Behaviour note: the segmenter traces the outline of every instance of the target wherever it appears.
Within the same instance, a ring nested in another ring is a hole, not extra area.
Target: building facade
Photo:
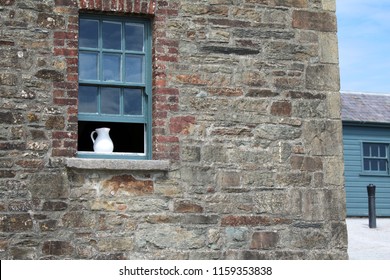
[[[334,0],[101,0],[0,0],[0,131],[0,259],[343,259],[347,258],[347,237],[345,219],[345,194],[343,184],[343,158],[335,4]],[[98,153],[93,150],[91,134],[98,127],[108,127],[115,147],[113,153]]]
[[[347,216],[368,216],[368,199],[367,186],[370,184],[376,185],[375,194],[376,216],[386,217],[390,216],[389,157],[390,131],[390,116],[389,112],[390,104],[390,98],[389,94],[359,93],[346,92],[342,94],[343,144],[344,142],[345,174],[345,182],[347,209]]]

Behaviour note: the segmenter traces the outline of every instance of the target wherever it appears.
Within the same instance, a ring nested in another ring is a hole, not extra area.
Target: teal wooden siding
[[[363,172],[362,163],[362,143],[367,142],[390,143],[390,127],[360,126],[343,124],[343,131],[344,158],[345,168],[345,181],[347,208],[347,216],[368,216],[368,208],[367,185],[372,184],[376,185],[376,208],[377,216],[390,216],[390,174],[385,174],[371,175]]]

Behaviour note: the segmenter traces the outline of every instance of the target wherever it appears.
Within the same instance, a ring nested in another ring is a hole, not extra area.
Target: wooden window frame
[[[97,48],[93,48],[79,47],[79,53],[84,52],[96,53],[99,57],[97,69],[98,75],[96,80],[81,79],[79,74],[79,87],[84,86],[93,86],[99,88],[97,113],[92,113],[78,112],[78,121],[90,124],[94,122],[122,124],[144,124],[144,147],[143,152],[115,152],[115,139],[113,139],[114,145],[114,152],[109,154],[101,154],[90,151],[84,151],[78,150],[77,156],[81,158],[108,158],[113,159],[117,158],[128,159],[152,159],[152,74],[152,44],[151,23],[149,19],[135,17],[113,16],[108,16],[88,14],[81,14],[78,21],[85,20],[95,20],[99,22],[99,33],[98,37],[99,43]],[[108,87],[119,88],[121,93],[120,98],[120,114],[114,115],[102,114],[99,110],[100,90],[104,87]],[[122,31],[121,36],[121,50],[104,49],[102,45],[102,21],[107,21],[120,23]],[[125,24],[139,24],[144,26],[144,47],[143,51],[130,51],[125,49],[125,45],[124,32]],[[142,105],[142,115],[125,115],[123,111],[123,95],[124,89],[139,89],[143,92]],[[125,82],[125,65],[126,55],[134,55],[143,56],[144,60],[143,71],[143,80],[140,82]],[[102,60],[103,54],[117,54],[121,56],[120,65],[120,69],[121,81],[104,81],[102,74],[103,69]],[[123,135],[123,137],[131,137],[131,135]],[[90,139],[86,140],[81,141],[93,141]],[[80,67],[80,59],[79,61],[79,69]]]

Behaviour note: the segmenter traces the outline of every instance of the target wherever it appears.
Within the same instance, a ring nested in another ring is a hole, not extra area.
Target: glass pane
[[[121,49],[121,25],[120,23],[110,22],[104,21],[102,25],[103,48],[108,49]]]
[[[370,145],[365,143],[363,145],[363,155],[369,157],[370,155]]]
[[[144,26],[141,24],[126,24],[125,27],[125,40],[126,50],[137,51],[143,51],[144,49]]]
[[[364,159],[364,170],[366,171],[370,171],[370,160],[368,159]]]
[[[127,55],[125,65],[126,63],[126,82],[143,83],[143,73],[144,65],[143,56],[133,55]]]
[[[379,156],[382,157],[386,157],[386,145],[382,144],[379,144]]]
[[[379,169],[379,160],[370,160],[371,166],[371,171],[378,171]]]
[[[379,170],[382,171],[387,171],[387,160],[380,160],[379,163]]]
[[[120,112],[120,89],[118,88],[102,87],[101,90],[101,113],[104,114],[119,114]]]
[[[98,48],[98,20],[82,19],[80,20],[79,33],[79,46],[81,47],[94,48]]]
[[[120,55],[110,54],[103,54],[103,80],[106,81],[120,81]]]
[[[140,89],[124,89],[124,114],[127,115],[142,115],[142,90]]]
[[[372,144],[371,147],[371,156],[374,157],[378,157],[379,155],[379,145],[375,144]]]
[[[97,101],[98,89],[97,87],[87,86],[80,86],[79,89],[79,107],[78,105],[79,112],[84,113],[97,113]]]
[[[97,80],[98,59],[98,55],[96,53],[86,52],[80,52],[79,55],[79,79],[82,80]]]

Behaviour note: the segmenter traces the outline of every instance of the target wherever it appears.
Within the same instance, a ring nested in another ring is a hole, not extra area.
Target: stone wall
[[[335,0],[67,0],[0,0],[0,259],[347,259],[347,244],[343,174]],[[150,17],[153,23],[153,160],[148,162],[83,160],[75,158],[77,147],[77,74],[78,15],[81,11]]]

